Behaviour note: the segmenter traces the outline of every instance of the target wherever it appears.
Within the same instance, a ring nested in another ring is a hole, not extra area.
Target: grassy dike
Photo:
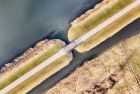
[[[20,55],[23,56],[22,59],[18,59],[13,62],[13,66],[7,67],[3,67],[5,68],[4,72],[1,73],[0,84],[0,89],[4,88],[6,86],[17,79],[24,74],[36,66],[41,63],[55,53],[65,46],[65,43],[60,40],[57,39],[53,40],[45,40],[37,44],[33,49],[33,51],[27,51],[26,55]],[[7,94],[24,94],[26,93],[39,84],[54,73],[58,71],[60,69],[67,65],[71,61],[72,57],[71,53],[70,53],[66,55],[49,65],[44,69],[30,78],[25,81],[21,84],[19,85]]]
[[[68,32],[68,39],[71,41],[83,35],[94,28],[101,23],[113,15],[133,2],[135,0],[110,0],[112,1],[108,1],[107,4],[101,4],[99,8],[95,10],[89,15],[85,18],[79,22],[76,23],[71,26]],[[97,33],[92,37],[87,40],[77,47],[76,48],[77,51],[82,53],[86,51],[88,51],[102,42],[108,38],[112,36],[116,33],[118,32],[124,27],[133,21],[140,17],[140,6],[138,5],[133,9],[123,16],[121,17],[113,23],[108,26],[99,32]]]
[[[31,88],[33,88],[39,84],[47,78],[51,76],[51,75],[55,73],[59,70],[63,68],[64,66],[68,65],[71,60],[72,59],[70,54],[69,54],[65,56],[64,56],[59,59],[58,59],[54,62],[49,65],[44,69],[34,75],[30,78],[25,81],[21,84],[17,86],[17,87],[7,93],[10,94],[24,94],[31,90],[33,89]]]
[[[78,68],[66,78],[62,80],[52,88],[49,90],[44,92],[44,94],[68,94],[66,93],[73,94],[131,94],[129,93],[135,94],[139,94],[140,90],[139,84],[140,80],[140,34],[137,34],[114,45],[106,50],[97,57],[96,58],[89,61],[86,61],[85,64]],[[113,80],[110,80],[110,75],[113,75]]]

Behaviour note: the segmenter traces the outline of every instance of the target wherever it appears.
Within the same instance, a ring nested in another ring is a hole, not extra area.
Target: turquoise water
[[[23,53],[26,49],[33,46],[39,41],[43,39],[51,39],[58,38],[66,42],[67,43],[69,43],[67,39],[67,31],[70,26],[70,22],[87,10],[93,7],[97,3],[101,1],[102,0],[13,0],[0,0],[0,66],[2,66],[6,63],[10,62],[16,57]],[[107,48],[116,43],[124,38],[134,34],[140,32],[140,19],[139,19],[126,27],[119,33],[114,36],[88,52],[83,54],[80,54],[73,50],[74,58],[70,65],[63,69],[59,72],[45,81],[40,85],[28,93],[31,94],[39,94],[43,92],[44,90],[49,88],[52,86],[61,79],[68,75],[70,73],[78,66],[82,65],[84,61],[94,58],[103,51]]]

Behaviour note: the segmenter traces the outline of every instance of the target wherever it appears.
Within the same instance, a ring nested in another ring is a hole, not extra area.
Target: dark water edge
[[[7,63],[10,62],[16,57],[20,55],[27,49],[34,46],[35,44],[41,40],[46,39],[60,39],[64,41],[68,44],[69,42],[67,38],[67,31],[70,26],[70,22],[83,13],[87,10],[95,6],[95,4],[96,4],[102,0],[14,0],[14,2],[11,0],[0,0],[0,52],[0,66],[2,66]],[[84,61],[94,58],[108,48],[117,43],[125,38],[140,32],[140,19],[138,19],[120,31],[120,32],[101,44],[90,51],[83,54],[77,53],[79,52],[73,51],[74,57],[74,58],[70,64],[57,73],[46,80],[40,85],[35,88],[27,94],[40,94],[54,85],[63,78],[67,76],[75,70],[77,66],[81,66],[82,65]]]
[[[41,40],[46,39],[53,39],[57,38],[62,40],[68,43],[67,36],[67,31],[70,26],[70,22],[72,21],[78,16],[88,9],[94,6],[96,3],[102,1],[100,0],[14,0],[14,2],[10,0],[0,0],[0,52],[0,66],[4,65],[6,63],[10,62],[16,57],[20,55],[27,49],[34,46],[35,44]]]
[[[29,94],[41,94],[45,91],[49,89],[59,82],[61,80],[65,78],[69,75],[77,68],[83,65],[84,62],[89,60],[93,59],[99,55],[107,49],[113,46],[113,45],[118,43],[119,42],[132,36],[140,33],[140,19],[137,20],[130,24],[126,27],[123,29],[118,33],[104,42],[99,45],[90,51],[83,54],[81,54],[77,52],[74,49],[73,54],[74,54],[72,62],[70,62],[70,64],[54,75],[47,79],[38,86],[33,89],[33,90],[28,93]]]

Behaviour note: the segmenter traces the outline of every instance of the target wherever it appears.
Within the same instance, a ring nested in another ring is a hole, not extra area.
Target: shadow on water
[[[127,38],[128,38],[133,35],[140,33],[140,27],[139,29],[140,23],[140,19],[139,19],[135,21],[123,29],[118,33],[104,42],[99,45],[90,51],[83,54],[81,54],[77,52],[74,50],[73,52],[74,56],[73,56],[74,58],[71,63],[60,71],[58,72],[54,75],[47,79],[40,85],[35,88],[30,92],[28,93],[31,94],[36,94],[44,92],[44,90],[46,90],[52,87],[62,79],[66,77],[71,73],[79,66],[83,65],[84,62],[88,60],[90,60],[96,57],[108,48],[115,44],[116,44],[121,41],[122,41]],[[39,92],[38,90],[39,88]]]
[[[0,52],[0,66],[2,66],[6,63],[10,62],[16,57],[20,55],[27,49],[30,47],[32,47],[38,42],[44,39],[60,39],[64,41],[68,44],[69,42],[67,38],[67,31],[70,26],[70,22],[74,20],[75,18],[79,16],[87,10],[94,7],[97,3],[101,1],[102,0],[44,0],[15,0],[15,2],[14,2],[10,0],[0,0]],[[97,56],[102,52],[114,44],[118,43],[121,40],[131,35],[139,32],[140,30],[139,28],[140,24],[140,19],[137,20],[122,30],[117,34],[111,38],[104,42],[90,51],[83,54],[78,53],[74,50],[73,52],[74,58],[70,64],[57,73],[46,80],[40,85],[35,88],[30,92],[27,94],[39,94],[56,84],[59,81],[75,70],[77,66],[81,66],[82,65],[84,61],[89,60],[96,57]]]

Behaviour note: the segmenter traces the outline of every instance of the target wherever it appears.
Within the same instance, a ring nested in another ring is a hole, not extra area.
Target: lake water
[[[70,22],[74,20],[75,18],[79,16],[87,10],[94,7],[97,3],[101,1],[102,0],[13,0],[0,0],[0,66],[2,66],[6,63],[10,62],[16,57],[22,54],[27,48],[32,47],[39,41],[45,39],[53,39],[57,38],[69,43],[67,39],[67,31],[70,26]],[[76,67],[81,65],[85,61],[95,57],[107,48],[128,36],[132,35],[136,33],[140,32],[140,19],[139,19],[134,22],[126,27],[120,32],[114,36],[88,52],[83,54],[80,54],[73,50],[74,58],[70,65],[60,71],[45,81],[30,92],[28,93],[31,94],[39,94],[41,93],[52,86],[61,79],[65,77],[73,71]]]

